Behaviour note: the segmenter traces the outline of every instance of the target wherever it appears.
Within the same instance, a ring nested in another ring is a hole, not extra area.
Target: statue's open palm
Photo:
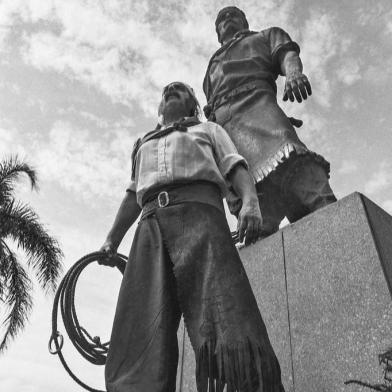
[[[292,103],[295,100],[300,103],[304,100],[306,100],[308,96],[312,95],[312,91],[310,83],[306,75],[299,71],[295,71],[288,74],[286,77],[285,87],[283,97],[283,101],[287,101],[289,99]]]

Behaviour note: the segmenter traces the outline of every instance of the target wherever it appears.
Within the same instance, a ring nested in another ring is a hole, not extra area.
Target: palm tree
[[[5,333],[0,344],[0,353],[7,348],[10,340],[14,338],[23,328],[32,308],[32,282],[23,265],[19,262],[17,254],[10,248],[9,240],[25,253],[27,260],[27,266],[33,270],[42,289],[47,293],[55,291],[62,268],[61,261],[62,253],[56,240],[49,236],[40,222],[38,216],[29,206],[14,199],[14,191],[15,185],[21,174],[25,174],[30,181],[32,190],[37,188],[37,179],[35,170],[25,163],[21,161],[16,157],[11,157],[0,161],[0,301],[7,309],[7,315],[4,321]]]

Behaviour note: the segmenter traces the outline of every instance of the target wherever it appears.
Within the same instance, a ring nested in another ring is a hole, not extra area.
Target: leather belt
[[[249,82],[235,88],[224,94],[220,95],[214,99],[212,104],[212,108],[214,112],[221,106],[227,102],[231,98],[244,92],[256,89],[264,89],[271,90],[271,82],[264,80],[256,80]]]
[[[143,205],[142,210],[141,220],[150,215],[157,209],[162,208],[166,208],[171,206],[189,202],[197,202],[211,205],[224,212],[222,197],[220,189],[216,184],[206,181],[201,182],[191,183],[183,185],[183,184],[177,186],[169,185],[167,187],[163,186],[155,191],[147,200]]]

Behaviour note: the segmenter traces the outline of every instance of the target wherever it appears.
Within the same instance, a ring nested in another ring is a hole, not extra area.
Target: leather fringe
[[[329,162],[325,160],[322,156],[311,151],[306,148],[299,145],[295,145],[291,143],[287,143],[280,147],[278,151],[265,162],[262,167],[258,167],[252,170],[252,174],[256,183],[261,181],[268,176],[271,172],[275,171],[278,166],[285,161],[290,158],[290,156],[295,154],[300,155],[307,155],[311,156],[314,160],[322,165],[325,169],[329,177],[330,167]]]
[[[222,344],[216,345],[216,342],[212,340],[206,342],[196,351],[196,379],[199,392],[223,392],[226,385],[226,392],[246,392],[255,390],[258,386],[257,390],[264,391],[281,391],[281,383],[279,366],[274,355],[269,356],[262,348],[259,343],[253,342],[248,338],[243,342],[238,342],[234,344]]]

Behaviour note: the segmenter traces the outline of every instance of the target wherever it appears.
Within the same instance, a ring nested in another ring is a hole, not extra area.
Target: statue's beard
[[[179,100],[173,100],[168,102],[167,102],[164,108],[162,113],[163,115],[164,123],[175,121],[183,117],[189,116],[188,115],[187,111],[186,113],[186,108],[183,102]]]

